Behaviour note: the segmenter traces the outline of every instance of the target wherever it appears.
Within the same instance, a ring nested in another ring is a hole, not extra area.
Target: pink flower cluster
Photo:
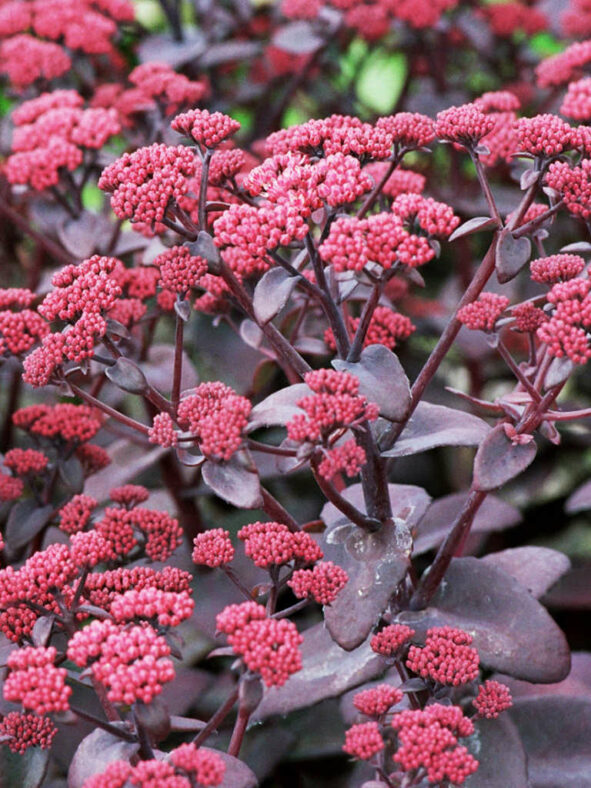
[[[384,749],[384,741],[378,723],[373,721],[353,725],[345,732],[345,743],[342,748],[346,753],[359,760],[369,760],[375,755]]]
[[[432,628],[427,631],[427,637],[424,647],[411,645],[409,649],[406,664],[411,671],[423,677],[444,685],[458,686],[470,682],[478,676],[479,668],[479,658],[477,650],[471,646],[472,638],[469,634],[456,628],[446,626]]]
[[[57,653],[54,647],[42,648],[27,647],[11,652],[7,662],[9,673],[4,683],[3,692],[6,700],[21,703],[23,708],[31,710],[40,715],[52,712],[65,711],[69,709],[69,697],[72,691],[65,683],[67,672],[65,668],[55,668],[54,663]]]
[[[373,717],[381,717],[387,713],[391,708],[401,702],[403,698],[403,693],[399,688],[386,684],[381,684],[374,688],[369,689],[356,693],[353,698],[353,703],[356,709],[366,716]]]
[[[291,675],[299,671],[302,665],[299,647],[303,640],[293,623],[287,619],[276,619],[268,618],[264,607],[254,602],[247,602],[226,607],[216,618],[217,629],[225,634],[235,653],[241,656],[247,668],[253,672],[260,674],[266,686],[282,686]]]
[[[36,296],[29,289],[13,288],[8,288],[0,290],[0,356],[7,355],[21,355],[30,349],[38,341],[43,339],[49,332],[49,327],[37,312],[28,308]]]
[[[101,773],[93,776],[85,781],[84,788],[123,788],[129,785],[156,788],[190,788],[196,784],[205,788],[219,786],[223,782],[226,771],[226,766],[222,758],[217,752],[204,748],[197,748],[191,743],[186,743],[171,752],[168,761],[156,760],[141,761],[134,767],[127,761],[114,761]]]
[[[152,621],[162,628],[177,626],[184,620],[190,617],[194,608],[194,601],[187,592],[179,592],[165,591],[152,587],[148,587],[140,590],[130,590],[119,596],[115,597],[111,605],[110,612],[116,623],[122,623],[134,620],[143,620]]]
[[[211,113],[207,110],[194,109],[175,117],[171,124],[173,130],[188,137],[198,143],[201,148],[208,149],[216,148],[221,143],[237,132],[241,126],[239,122],[220,112]]]
[[[195,437],[203,454],[212,459],[228,461],[242,444],[242,433],[248,422],[248,417],[252,408],[250,401],[244,397],[237,395],[231,388],[220,382],[202,383],[187,397],[180,403],[178,410],[178,419],[180,424],[187,427]]]
[[[39,747],[43,749],[49,749],[58,730],[50,718],[32,713],[22,713],[13,711],[5,715],[0,725],[0,737],[9,737],[7,744],[12,752],[23,754],[31,747]]]
[[[580,69],[591,62],[591,40],[574,43],[558,54],[548,57],[539,64],[536,69],[537,82],[540,87],[547,87],[564,84],[577,78],[580,74]]]
[[[306,373],[304,380],[314,393],[299,400],[297,404],[306,413],[294,416],[286,425],[288,437],[296,441],[327,442],[334,430],[353,427],[367,420],[372,421],[378,417],[378,407],[359,394],[359,380],[349,373],[325,369]]]
[[[197,535],[194,540],[194,547],[192,555],[192,559],[196,564],[216,568],[229,563],[233,560],[235,551],[231,541],[229,532],[221,528],[214,528]]]
[[[394,715],[392,726],[396,731],[399,745],[393,759],[406,772],[414,772],[420,769],[425,769],[430,783],[438,783],[446,779],[455,784],[460,785],[478,769],[478,763],[465,747],[458,744],[458,738],[469,736],[474,732],[473,723],[463,713],[459,706],[444,706],[440,704],[433,704],[422,710],[406,710]]]
[[[26,449],[14,448],[5,453],[3,463],[9,468],[18,476],[25,476],[28,474],[36,474],[40,473],[48,467],[49,459],[44,453],[34,449]]]
[[[189,178],[195,175],[196,167],[195,153],[189,148],[184,146],[168,146],[159,142],[147,147],[142,147],[131,153],[126,153],[104,169],[98,183],[99,188],[112,194],[111,205],[114,212],[119,218],[144,223],[153,228],[155,222],[162,222],[172,201],[178,201],[189,189]]]
[[[591,215],[591,159],[583,159],[577,166],[571,167],[569,163],[562,161],[551,163],[546,178],[546,184],[551,188],[561,194],[568,210],[575,215],[587,220]]]
[[[355,439],[350,439],[342,444],[329,449],[324,449],[324,456],[318,466],[318,473],[324,478],[330,480],[340,473],[345,473],[350,479],[358,474],[367,461],[365,450],[356,443]]]
[[[553,308],[550,318],[537,329],[537,336],[540,341],[546,344],[551,355],[557,357],[567,356],[576,364],[584,364],[591,356],[591,350],[588,339],[588,332],[591,325],[591,280],[587,279],[575,278],[554,285],[548,294],[547,299]]]
[[[182,296],[199,282],[200,278],[207,272],[207,261],[202,257],[192,255],[186,246],[175,246],[155,257],[153,263],[160,271],[159,285],[164,288]]]
[[[459,144],[469,149],[473,148],[480,140],[492,131],[495,125],[495,119],[481,111],[476,104],[465,104],[460,106],[455,106],[438,113],[435,128],[436,135],[439,139]]]
[[[532,280],[539,283],[552,284],[572,279],[578,276],[585,268],[585,262],[583,258],[578,255],[562,253],[536,259],[530,262],[530,271]]]
[[[103,572],[89,574],[86,580],[84,590],[84,597],[88,602],[109,612],[112,605],[116,598],[130,590],[140,591],[146,588],[155,588],[167,592],[184,593],[190,591],[191,574],[175,567],[167,566],[163,569],[158,571],[146,566],[137,566],[130,568],[120,568]]]
[[[345,570],[329,561],[320,561],[311,569],[301,569],[294,572],[288,584],[297,598],[311,598],[316,602],[323,605],[330,605],[348,582],[348,575]]]
[[[69,447],[73,444],[84,443],[92,439],[98,432],[102,425],[102,419],[99,412],[88,406],[69,403],[59,403],[55,405],[38,404],[25,407],[15,411],[12,418],[15,425],[37,437],[64,441]]]
[[[499,318],[509,305],[509,299],[505,296],[501,296],[494,293],[482,293],[477,301],[467,304],[460,309],[457,314],[457,319],[471,330],[493,331],[496,323]]]
[[[294,561],[304,564],[311,564],[323,558],[323,552],[315,540],[306,532],[291,532],[284,523],[258,521],[245,525],[238,533],[238,537],[244,542],[246,555],[260,568],[267,568],[281,565]]]
[[[108,688],[108,697],[113,703],[132,704],[139,700],[147,704],[162,691],[162,685],[174,679],[175,671],[169,656],[170,648],[165,639],[157,634],[153,628],[146,624],[122,628],[110,621],[93,621],[89,626],[78,632],[70,639],[67,652],[68,658],[82,668],[90,664],[93,677]]]
[[[378,654],[388,657],[394,656],[402,647],[416,632],[406,625],[398,624],[391,624],[380,630],[376,635],[372,636],[370,643],[371,649]]]
[[[505,685],[494,680],[487,680],[479,688],[478,696],[473,700],[473,704],[477,711],[479,717],[490,719],[497,718],[501,713],[509,708],[513,705],[512,698],[509,688]]]

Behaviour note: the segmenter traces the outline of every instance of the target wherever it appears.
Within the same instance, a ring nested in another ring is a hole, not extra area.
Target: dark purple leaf
[[[323,623],[319,623],[303,633],[304,639],[301,649],[303,661],[302,670],[290,677],[289,681],[282,687],[273,687],[266,690],[261,704],[255,713],[254,720],[261,720],[277,714],[284,715],[294,710],[307,707],[327,698],[340,696],[344,692],[365,683],[382,674],[386,668],[388,661],[371,651],[368,641],[355,650],[347,652],[332,640]]]
[[[525,753],[518,731],[507,716],[503,714],[500,718],[493,720],[482,719],[475,722],[475,735],[467,742],[468,748],[479,763],[478,771],[464,782],[465,788],[529,788]]]
[[[109,337],[114,337],[117,339],[130,339],[131,336],[129,331],[123,324],[116,320],[112,318],[107,318],[107,325],[106,332]]]
[[[140,394],[144,393],[148,388],[148,384],[145,376],[141,369],[132,361],[123,357],[117,359],[114,365],[106,368],[105,373],[108,379],[118,387],[123,390],[131,393]]]
[[[521,175],[520,178],[520,189],[525,191],[526,190],[535,183],[536,183],[540,176],[540,172],[528,167]]]
[[[29,543],[49,522],[54,509],[53,505],[40,506],[31,499],[17,502],[11,509],[6,525],[5,538],[8,547],[13,550],[17,550]]]
[[[537,448],[535,441],[515,446],[506,435],[502,425],[497,425],[488,435],[481,444],[477,452],[474,463],[474,482],[478,490],[487,491],[496,489],[517,476],[529,466],[536,455]]]
[[[77,494],[82,492],[85,480],[84,469],[79,459],[75,455],[65,459],[59,459],[58,464],[59,474],[62,481],[66,485],[70,492]]]
[[[409,534],[425,511],[429,503],[429,497],[422,488],[405,485],[389,485],[394,520],[393,524],[384,527],[377,533],[369,534],[352,524],[330,503],[325,506],[321,515],[328,527],[324,535],[323,549],[325,557],[345,569],[349,576],[349,581],[332,604],[324,609],[325,621],[331,636],[346,650],[354,649],[364,641],[386,607],[399,582],[405,576],[412,543]],[[365,512],[362,488],[358,483],[346,489],[342,494],[361,511]]]
[[[253,299],[253,306],[255,315],[258,321],[264,324],[273,319],[283,308],[289,299],[297,283],[297,277],[291,275],[281,268],[272,268],[264,274],[255,287]]]
[[[142,368],[150,385],[163,393],[170,393],[172,386],[172,371],[174,364],[175,349],[173,344],[153,344],[149,351],[146,362],[142,362]],[[183,351],[181,390],[191,389],[199,385],[199,376],[187,353]]]
[[[83,788],[84,784],[92,775],[102,773],[111,762],[119,760],[128,761],[138,751],[138,744],[124,741],[101,729],[97,729],[84,738],[78,747],[71,763],[68,773],[68,788]]]
[[[184,446],[179,446],[175,447],[175,455],[180,463],[188,467],[197,467],[206,462],[206,457],[201,452],[197,446],[190,447],[185,444]]]
[[[491,428],[488,424],[478,417],[468,413],[444,406],[424,402],[420,402],[393,448],[382,453],[383,457],[400,457],[418,453],[442,446],[478,446],[490,432]]]
[[[67,251],[75,257],[81,259],[88,258],[99,249],[101,242],[112,228],[112,224],[99,215],[87,212],[83,212],[78,218],[69,218],[57,226],[57,234],[61,243]]]
[[[170,716],[167,705],[161,697],[155,697],[148,705],[138,701],[134,706],[134,714],[139,723],[150,735],[157,742],[164,740],[169,735],[171,728]]]
[[[526,237],[514,238],[509,229],[505,228],[500,234],[496,249],[496,259],[495,263],[498,281],[502,284],[507,282],[514,278],[529,260],[531,252],[531,241]]]
[[[481,559],[485,563],[491,566],[497,567],[513,577],[530,591],[533,596],[538,599],[548,591],[570,567],[570,562],[566,555],[550,548],[535,546],[524,546],[489,554]]]
[[[348,582],[331,605],[324,607],[325,622],[332,637],[340,646],[348,651],[358,647],[367,637],[379,618],[408,568],[411,542],[406,526],[393,523],[382,527],[380,531],[372,534],[363,531],[356,525],[340,526],[326,533],[323,548],[325,558],[344,568],[349,577]]]
[[[244,342],[253,348],[258,349],[263,339],[263,333],[256,323],[248,319],[244,319],[240,325],[240,335]]]
[[[422,638],[429,627],[449,625],[465,630],[472,635],[482,663],[486,667],[532,682],[548,683],[563,680],[570,670],[570,654],[564,635],[547,612],[521,584],[508,574],[473,557],[453,559],[442,583],[428,608],[422,611],[400,613],[398,621],[412,626]]]
[[[24,754],[14,753],[6,746],[0,746],[0,788],[39,788],[43,783],[49,760],[49,751],[34,747],[28,748]]]
[[[191,314],[191,303],[186,299],[181,300],[177,297],[174,303],[174,310],[178,317],[185,322],[188,321]]]
[[[312,337],[299,337],[295,343],[294,346],[300,353],[309,355],[326,356],[328,351],[326,345],[322,340]]]
[[[259,55],[261,44],[255,41],[243,40],[231,40],[211,45],[211,43],[198,61],[201,68],[208,68],[225,63],[234,62],[241,62]]]
[[[438,546],[442,542],[467,499],[469,493],[457,493],[443,497],[432,502],[424,516],[420,521],[415,531],[413,555],[419,555]],[[470,533],[479,533],[500,531],[518,524],[521,520],[520,512],[514,507],[497,497],[489,495],[481,505],[476,515]]]
[[[167,63],[174,69],[198,58],[206,49],[207,44],[205,36],[195,28],[191,28],[190,34],[186,32],[184,40],[180,42],[176,41],[168,34],[151,35],[143,40],[137,50],[138,55],[141,63],[155,61]]]
[[[218,249],[215,244],[212,236],[202,229],[198,234],[196,242],[186,244],[191,254],[195,256],[199,256],[203,258],[209,263],[216,265],[220,262],[220,255]]]
[[[262,501],[259,478],[257,471],[247,451],[243,450],[236,453],[226,462],[214,462],[210,460],[203,464],[202,469],[203,481],[220,497],[224,500],[239,508],[252,509],[261,507]]]
[[[544,380],[544,386],[546,390],[563,383],[572,375],[576,367],[576,365],[570,359],[555,357],[552,361],[546,373]]]
[[[591,252],[591,243],[587,242],[575,242],[562,247],[559,252],[568,253],[573,253],[578,254]]]
[[[175,732],[184,732],[186,733],[197,732],[203,729],[206,724],[204,721],[188,717],[173,715],[170,716],[171,730]]]
[[[275,33],[272,39],[273,45],[291,54],[297,55],[308,54],[313,52],[320,48],[324,43],[323,39],[316,35],[313,30],[311,25],[305,21],[297,21],[280,27]]]
[[[304,383],[289,386],[273,393],[253,408],[250,414],[247,431],[251,432],[261,427],[276,426],[283,426],[297,414],[303,414],[302,409],[298,407],[297,402],[312,393],[310,388]]]
[[[160,457],[169,450],[159,446],[147,451],[145,446],[130,443],[127,439],[121,439],[110,444],[108,451],[111,460],[111,464],[88,479],[85,486],[85,494],[89,495],[101,502],[107,500],[110,489],[129,483],[146,468],[153,467]]]
[[[551,696],[585,697],[591,700],[591,652],[573,652],[571,670],[567,678],[560,682],[549,684],[534,684],[512,678],[503,674],[494,674],[493,678],[507,685],[511,692],[513,698]]]
[[[404,417],[410,404],[410,389],[408,379],[400,362],[395,354],[383,345],[375,344],[367,347],[361,352],[360,362],[352,362],[336,359],[332,362],[332,366],[339,371],[346,371],[358,377],[360,384],[360,393],[370,401],[378,404],[380,411],[380,415],[389,420],[398,421]]]
[[[395,517],[404,522],[407,528],[412,532],[426,511],[431,499],[423,488],[412,485],[390,484],[388,488],[393,512]],[[350,524],[344,514],[331,503],[326,503],[320,514],[328,529]],[[360,511],[366,513],[362,485],[355,484],[348,487],[341,493],[343,497],[354,505]]]
[[[449,238],[450,242],[477,232],[481,230],[491,229],[497,226],[496,220],[487,216],[479,216],[468,220],[455,229]]]
[[[576,566],[568,571],[555,585],[544,598],[544,604],[554,609],[581,610],[591,610],[591,585],[588,580],[591,575],[591,561],[578,559]]]
[[[565,511],[570,514],[591,509],[591,481],[588,481],[578,488],[570,495],[565,504]]]
[[[584,698],[568,697],[540,697],[515,700],[514,707],[507,712],[518,729],[528,760],[528,773],[531,785],[537,788],[591,788],[591,700]]]
[[[52,614],[51,616],[42,616],[37,619],[33,627],[32,636],[33,644],[37,647],[44,647],[48,644],[55,618]]]

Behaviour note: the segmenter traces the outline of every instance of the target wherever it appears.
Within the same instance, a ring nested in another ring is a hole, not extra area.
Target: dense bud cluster
[[[366,716],[375,717],[380,717],[387,713],[391,708],[401,702],[403,698],[403,693],[399,688],[386,684],[381,684],[376,687],[356,693],[353,699],[353,703],[356,709]]]
[[[501,296],[494,293],[482,293],[478,300],[466,305],[459,310],[457,314],[458,320],[471,330],[493,331],[496,323],[499,318],[509,305],[509,299],[505,296]]]
[[[409,669],[424,678],[428,678],[441,684],[457,686],[467,683],[477,677],[479,669],[479,658],[477,650],[469,645],[472,643],[472,637],[461,630],[450,627],[436,627],[428,630],[425,647],[411,645],[409,649],[406,664]]]
[[[9,738],[7,743],[12,752],[23,754],[31,747],[39,747],[43,749],[49,749],[58,730],[50,718],[32,713],[21,713],[13,710],[7,714],[0,723],[0,736]]]
[[[478,697],[474,699],[473,704],[477,711],[479,717],[483,717],[489,719],[497,718],[501,713],[513,705],[512,698],[509,688],[505,685],[494,680],[487,680],[479,688]]]
[[[303,569],[295,571],[288,583],[297,598],[311,598],[318,603],[324,605],[331,604],[348,581],[348,576],[345,570],[329,561],[320,561],[311,569]]]
[[[371,638],[370,645],[372,650],[380,655],[389,657],[395,655],[402,647],[416,632],[406,625],[397,624],[393,624],[385,627],[379,632]]]
[[[376,754],[384,749],[384,742],[377,722],[366,722],[354,725],[346,731],[343,749],[346,753],[360,760],[369,760]]]
[[[192,555],[192,560],[199,565],[203,565],[213,568],[219,567],[231,562],[234,557],[235,551],[231,541],[229,532],[221,528],[215,528],[197,535],[194,540],[194,547]]]
[[[323,556],[322,550],[314,539],[306,532],[292,532],[284,524],[276,522],[254,522],[243,527],[238,533],[238,537],[244,542],[246,555],[260,568],[267,568],[288,563],[294,560],[307,564],[320,560]]]
[[[72,691],[65,683],[67,672],[65,668],[55,668],[54,663],[57,653],[54,647],[40,648],[23,648],[13,652],[9,655],[7,663],[9,672],[3,687],[4,698],[9,701],[21,703],[24,709],[33,711],[40,716],[51,712],[66,711],[69,707],[69,697]]]

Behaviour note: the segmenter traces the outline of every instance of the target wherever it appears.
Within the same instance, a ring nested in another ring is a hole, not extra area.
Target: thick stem
[[[380,529],[381,525],[380,520],[369,517],[361,512],[352,504],[343,497],[328,480],[324,479],[318,471],[318,460],[312,459],[311,464],[315,479],[320,489],[328,500],[352,522],[367,532],[374,532]]]
[[[234,757],[238,757],[251,713],[240,708],[234,727],[228,749],[228,754]]]
[[[477,299],[494,271],[497,235],[493,240],[475,275],[458,304],[454,313],[436,345],[411,388],[411,400],[405,419],[389,428],[380,445],[383,451],[392,447],[399,436],[421,400],[425,390],[433,378],[455,339],[462,325],[457,318],[458,311],[465,305]]]
[[[121,413],[87,393],[68,380],[68,385],[75,395],[89,404],[99,409],[109,416],[123,424],[147,436],[149,432],[148,427]]]
[[[202,730],[194,737],[193,742],[197,748],[208,739],[211,734],[230,712],[238,699],[240,689],[236,688],[223,704],[213,715]]]
[[[498,227],[501,227],[503,223],[500,215],[483,165],[477,153],[470,151],[470,155],[475,167],[479,183],[483,192],[491,213],[491,217],[495,219]]]
[[[516,363],[511,355],[509,351],[500,339],[497,348],[500,355],[511,370],[519,382],[532,397],[534,401],[538,402],[541,398],[540,394],[527,378],[524,373]]]
[[[383,288],[383,281],[381,281],[375,284],[369,298],[365,303],[361,317],[347,357],[347,362],[357,362],[360,356],[368,329],[375,310],[378,304]]]
[[[300,531],[300,526],[297,522],[282,505],[268,490],[261,486],[261,490],[263,501],[263,510],[274,520],[284,524],[288,527],[290,531],[296,533]]]
[[[469,532],[477,512],[487,496],[487,492],[473,489],[470,493],[461,511],[458,515],[447,537],[439,549],[431,567],[423,576],[411,599],[409,607],[412,610],[420,610],[426,607],[436,592],[448,568],[452,558],[463,544]]]
[[[304,237],[306,248],[313,266],[318,286],[325,296],[322,301],[328,321],[333,332],[338,353],[341,358],[346,358],[348,354],[350,346],[349,338],[343,318],[334,301],[331,296],[325,274],[324,267],[312,239],[309,234]]]
[[[175,418],[177,415],[178,407],[180,399],[181,382],[182,378],[183,354],[184,321],[177,313],[176,318],[174,362],[173,375],[173,380],[171,398],[172,410]]]
[[[94,715],[74,706],[70,706],[70,710],[81,719],[85,720],[110,733],[114,736],[125,741],[132,743],[137,741],[137,736],[130,732],[118,726],[112,724],[99,718]]]
[[[207,149],[203,158],[202,163],[198,208],[198,218],[199,230],[205,230],[207,225],[206,222],[206,214],[207,192],[209,169],[214,150]]]
[[[360,219],[364,218],[367,213],[372,208],[382,191],[386,183],[391,176],[398,165],[402,157],[400,153],[394,157],[385,173],[380,180],[365,199],[357,213],[356,218]]]

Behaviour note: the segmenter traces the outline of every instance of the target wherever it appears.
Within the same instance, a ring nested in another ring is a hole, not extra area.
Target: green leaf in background
[[[291,105],[293,106],[288,107],[283,116],[281,126],[285,128],[304,123],[310,118],[309,114],[300,107]]]
[[[358,98],[366,107],[380,114],[388,114],[393,110],[403,88],[407,73],[407,59],[403,53],[388,54],[383,50],[377,49],[366,60],[357,78],[355,87]]]
[[[134,4],[136,20],[148,30],[152,32],[161,31],[167,29],[167,21],[158,0],[135,0]]]
[[[0,117],[7,115],[12,107],[13,103],[8,97],[3,94],[5,93],[0,92]]]
[[[82,193],[82,202],[85,209],[92,211],[99,211],[103,205],[105,197],[105,193],[98,188],[95,184],[89,183],[84,186]]]
[[[565,47],[563,42],[557,40],[555,36],[548,32],[542,32],[533,36],[529,43],[530,47],[536,55],[542,58],[548,57],[563,51]]]
[[[230,114],[236,120],[241,124],[240,134],[248,134],[252,128],[253,124],[253,111],[247,108],[237,107],[233,107]]]

